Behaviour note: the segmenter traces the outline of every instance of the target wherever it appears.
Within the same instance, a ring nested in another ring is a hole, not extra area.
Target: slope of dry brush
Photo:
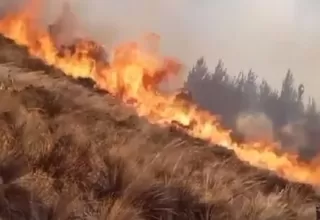
[[[110,220],[147,219],[224,219],[236,220],[245,219],[259,220],[296,219],[315,219],[315,210],[314,205],[316,198],[311,187],[287,182],[265,171],[259,170],[242,163],[231,153],[223,149],[186,136],[174,129],[154,126],[135,116],[131,110],[122,106],[114,99],[106,94],[90,93],[92,95],[81,97],[81,102],[75,100],[77,95],[72,89],[76,82],[49,72],[54,70],[26,57],[25,53],[2,39],[0,50],[0,58],[2,62],[13,61],[18,65],[33,69],[43,69],[47,78],[43,86],[39,86],[39,82],[27,83],[7,80],[4,76],[8,74],[21,74],[14,68],[5,67],[0,69],[2,84],[0,92],[0,181],[0,219],[106,219]],[[62,91],[57,84],[50,87],[50,73],[57,78],[52,78],[52,83],[57,80],[63,83],[71,89]],[[90,102],[97,102],[102,99],[107,101],[98,108],[93,108]],[[83,92],[89,89],[82,87]]]

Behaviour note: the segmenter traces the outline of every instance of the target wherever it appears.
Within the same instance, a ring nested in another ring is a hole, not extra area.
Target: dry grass
[[[315,211],[314,204],[316,199],[312,187],[288,182],[269,173],[249,166],[241,162],[231,153],[223,149],[189,137],[171,128],[166,129],[151,125],[133,115],[123,113],[125,108],[119,105],[101,110],[94,109],[84,103],[80,105],[56,91],[32,85],[28,87],[22,86],[15,90],[11,85],[0,91],[0,175],[2,184],[0,184],[0,219],[34,219],[38,220],[91,219],[125,220],[130,219],[161,219],[242,220],[315,219]],[[50,69],[32,60],[11,45],[2,42],[0,57],[2,61],[15,61],[17,65],[25,66],[29,62],[28,69]]]

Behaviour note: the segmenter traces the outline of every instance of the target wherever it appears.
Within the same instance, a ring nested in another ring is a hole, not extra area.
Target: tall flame
[[[182,66],[173,59],[162,57],[134,42],[123,44],[114,49],[109,63],[107,64],[90,53],[92,49],[99,46],[95,42],[84,40],[77,42],[73,52],[66,48],[62,53],[56,46],[47,30],[38,25],[34,16],[30,11],[38,10],[38,0],[32,0],[27,9],[9,14],[0,21],[0,33],[16,42],[16,44],[26,46],[30,54],[41,59],[50,65],[54,65],[68,75],[77,78],[89,78],[95,81],[97,86],[119,97],[126,103],[134,106],[139,115],[147,117],[150,122],[162,125],[169,125],[175,123],[179,123],[189,135],[217,144],[234,151],[238,158],[254,166],[270,170],[287,179],[314,185],[320,185],[320,165],[318,158],[308,162],[303,162],[298,159],[298,154],[279,153],[281,146],[277,143],[258,142],[241,144],[233,141],[230,135],[230,131],[222,128],[217,117],[206,111],[200,109],[194,104],[173,95],[161,94],[157,89],[158,84],[169,74],[177,74]]]

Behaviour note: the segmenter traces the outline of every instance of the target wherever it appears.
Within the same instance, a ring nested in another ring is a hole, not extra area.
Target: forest
[[[193,100],[203,108],[215,114],[219,115],[224,126],[234,131],[239,135],[251,141],[262,138],[266,140],[279,141],[282,147],[286,150],[298,152],[302,158],[311,158],[316,155],[320,141],[320,115],[317,109],[316,102],[312,97],[304,97],[305,86],[295,81],[293,72],[289,69],[284,75],[280,91],[275,89],[264,79],[260,79],[256,73],[252,70],[246,73],[240,72],[236,77],[229,74],[221,59],[213,71],[210,71],[203,56],[196,63],[190,72],[186,82],[185,87],[191,94]]]

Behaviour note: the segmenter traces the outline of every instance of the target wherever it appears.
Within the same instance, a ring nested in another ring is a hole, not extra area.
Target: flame
[[[124,43],[113,50],[112,55],[108,64],[91,54],[100,45],[89,40],[78,41],[74,46],[73,52],[70,48],[58,49],[48,31],[37,23],[35,15],[39,8],[39,0],[32,0],[30,4],[20,11],[8,14],[0,22],[0,33],[6,37],[14,40],[16,44],[26,46],[31,54],[60,69],[66,74],[75,78],[91,78],[99,88],[106,90],[112,94],[119,97],[126,103],[135,107],[138,114],[147,117],[151,123],[162,125],[170,125],[178,123],[183,127],[184,131],[190,135],[222,146],[233,151],[242,160],[254,166],[270,170],[287,179],[299,182],[315,185],[320,185],[320,164],[318,158],[308,162],[299,161],[298,155],[291,153],[279,153],[281,148],[280,144],[262,141],[253,143],[235,143],[230,136],[230,131],[222,128],[217,117],[199,108],[194,104],[186,100],[181,99],[174,95],[161,94],[157,88],[159,83],[170,74],[178,74],[182,65],[172,58],[164,58],[155,53],[154,48],[149,50],[137,42]],[[158,41],[159,37],[153,34],[151,37],[153,41]]]

